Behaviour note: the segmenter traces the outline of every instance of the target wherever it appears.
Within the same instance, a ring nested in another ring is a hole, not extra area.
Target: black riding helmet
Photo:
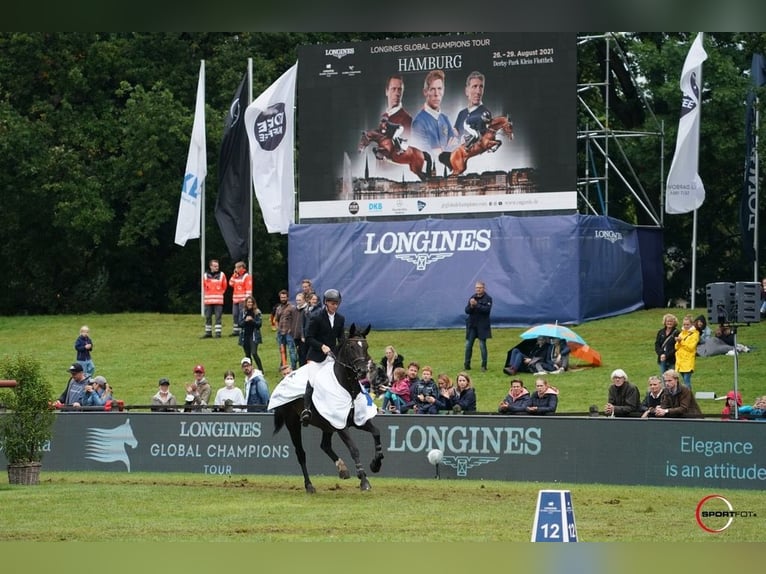
[[[323,304],[326,304],[327,301],[332,301],[336,302],[340,304],[342,298],[340,292],[335,289],[329,289],[324,292],[323,299]]]

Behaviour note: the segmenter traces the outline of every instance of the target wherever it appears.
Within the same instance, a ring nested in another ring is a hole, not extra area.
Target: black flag
[[[251,181],[250,176],[250,160],[247,137],[244,122],[244,113],[248,103],[248,74],[245,73],[229,108],[225,121],[219,161],[218,195],[215,208],[215,217],[231,257],[233,261],[246,261],[248,257],[249,242]]]

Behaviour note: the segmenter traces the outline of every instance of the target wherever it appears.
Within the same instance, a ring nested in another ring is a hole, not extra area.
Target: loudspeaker
[[[737,282],[735,287],[737,306],[737,323],[747,323],[760,322],[761,284],[757,282]]]
[[[736,288],[734,283],[719,282],[717,283],[711,283],[706,285],[707,310],[708,320],[709,324],[718,324],[726,322],[734,322],[737,320],[736,313]]]

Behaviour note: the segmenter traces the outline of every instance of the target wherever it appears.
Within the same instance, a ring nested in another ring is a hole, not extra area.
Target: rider
[[[404,126],[390,121],[387,113],[384,113],[381,119],[379,130],[385,136],[391,138],[398,153],[404,152],[407,148],[406,140],[402,137],[405,130]]]
[[[304,397],[304,409],[301,413],[301,421],[304,427],[308,425],[311,417],[311,411],[313,388],[313,380],[322,365],[334,355],[344,340],[344,331],[345,317],[337,312],[341,299],[341,293],[336,289],[327,289],[323,296],[323,307],[311,315],[309,322],[308,331],[305,337],[308,346],[307,359],[309,370],[308,380]]]
[[[465,132],[464,137],[466,151],[470,150],[471,146],[480,139],[483,134],[487,131],[490,122],[492,118],[489,110],[485,108],[478,114],[478,109],[468,115],[464,123]]]

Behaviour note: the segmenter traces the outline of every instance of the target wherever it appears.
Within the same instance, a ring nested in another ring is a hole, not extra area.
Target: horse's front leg
[[[379,429],[373,424],[372,420],[368,420],[360,429],[370,433],[373,437],[375,448],[375,454],[370,464],[371,471],[375,473],[379,472],[382,466],[382,461],[384,457],[382,449],[381,438]]]
[[[350,474],[345,463],[335,452],[332,447],[332,440],[333,432],[323,431],[322,438],[320,445],[321,449],[331,458],[335,464],[338,471],[339,478],[344,479],[350,479]]]
[[[348,428],[337,432],[341,437],[341,438],[346,445],[353,460],[354,460],[356,469],[357,476],[360,481],[360,489],[363,491],[367,491],[371,489],[371,486],[369,482],[365,471],[360,459],[360,454],[358,448],[351,437]]]

